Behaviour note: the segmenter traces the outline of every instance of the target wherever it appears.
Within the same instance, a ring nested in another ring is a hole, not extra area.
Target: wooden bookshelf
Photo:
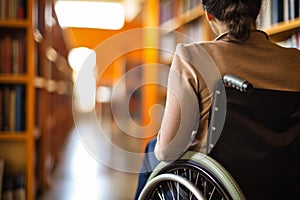
[[[55,161],[59,159],[60,150],[66,137],[73,125],[72,110],[72,70],[68,65],[66,59],[68,48],[62,36],[62,31],[57,22],[53,7],[53,0],[20,0],[14,1],[4,0],[0,0],[0,8],[7,4],[11,11],[7,14],[0,13],[0,115],[0,157],[4,159],[5,164],[4,177],[12,181],[17,178],[25,178],[24,189],[24,199],[35,200],[38,190],[43,190],[50,187],[51,183],[48,179]],[[12,10],[19,10],[17,15],[12,14]],[[50,49],[55,54],[54,58],[48,51]],[[49,20],[53,20],[51,25],[44,22]],[[1,192],[13,192],[13,189]],[[51,167],[48,163],[52,163]],[[4,180],[3,185],[6,184]]]
[[[35,149],[33,132],[34,128],[34,94],[33,79],[34,75],[33,71],[34,61],[34,42],[32,34],[33,25],[32,20],[33,3],[32,0],[18,0],[16,4],[11,4],[12,1],[0,0],[1,5],[7,2],[8,8],[15,7],[14,9],[22,9],[25,13],[17,15],[6,15],[1,14],[0,20],[1,60],[0,84],[1,90],[1,108],[10,108],[8,112],[1,110],[0,157],[4,158],[5,165],[4,176],[6,180],[13,180],[21,176],[26,178],[23,186],[24,192],[24,198],[29,199],[34,199],[34,153]],[[13,192],[13,188],[1,192]],[[9,107],[7,104],[6,97],[9,101]],[[19,159],[11,158],[15,155]],[[8,68],[4,71],[3,65]],[[9,90],[9,95],[4,91]],[[9,118],[9,126],[6,124]],[[3,185],[6,184],[4,180]],[[18,71],[22,68],[22,71]]]

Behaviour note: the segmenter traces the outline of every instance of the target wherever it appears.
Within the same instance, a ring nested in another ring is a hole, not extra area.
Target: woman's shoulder
[[[207,53],[212,49],[218,48],[220,42],[216,41],[201,41],[201,42],[183,43],[178,43],[176,47],[176,54],[183,55],[186,57],[190,57],[201,52],[203,53]]]
[[[207,46],[213,46],[218,45],[219,41],[212,40],[214,41],[202,41],[198,42],[184,43],[179,43],[177,44],[177,48],[184,49],[189,49],[187,50],[191,49],[204,48]]]

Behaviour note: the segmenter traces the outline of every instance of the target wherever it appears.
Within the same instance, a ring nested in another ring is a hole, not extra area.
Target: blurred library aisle
[[[81,121],[72,131],[68,139],[60,161],[57,166],[56,166],[52,175],[52,185],[51,189],[40,196],[37,200],[81,200],[85,199],[92,200],[129,200],[133,199],[135,191],[137,178],[137,174],[121,172],[110,168],[102,164],[91,155],[83,145],[77,130],[81,131],[84,129],[87,133],[96,132],[94,126],[90,124],[88,119]]]

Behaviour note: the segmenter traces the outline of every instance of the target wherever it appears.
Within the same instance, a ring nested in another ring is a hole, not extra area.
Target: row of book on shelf
[[[264,1],[259,19],[258,23],[261,28],[269,28],[272,24],[276,24],[282,22],[286,22],[290,20],[292,20],[299,17],[300,15],[300,5],[299,0],[266,0],[268,1]]]
[[[272,23],[276,23],[284,21],[286,21],[299,17],[300,7],[299,0],[273,0],[271,1],[272,11],[273,9],[272,16]]]
[[[283,21],[287,21],[293,19],[298,18],[300,14],[300,5],[299,0],[267,0],[263,2],[263,7],[262,14],[264,18],[263,25],[265,27],[272,25],[270,24],[275,24]],[[182,1],[182,5],[180,6],[176,5],[176,1],[170,0],[160,0],[160,23],[162,23],[177,16],[182,13],[191,10],[201,4],[201,0],[186,0]]]
[[[0,20],[4,20],[13,19],[13,20],[18,19],[24,19],[26,16],[26,0],[0,0]]]
[[[21,74],[25,73],[25,59],[26,53],[25,48],[26,50],[25,40],[24,36],[20,35],[2,34],[0,34],[0,73],[11,74]]]
[[[26,192],[25,185],[26,187],[25,180],[25,176],[23,173],[15,176],[6,176],[5,171],[5,160],[1,158],[0,159],[0,199],[3,200],[25,200],[26,198]]]
[[[162,23],[176,16],[186,12],[196,7],[201,4],[202,1],[200,0],[184,0],[180,1],[183,3],[180,5],[179,6],[179,1],[169,0],[161,0],[160,3],[160,9],[159,7],[160,13],[160,23]]]
[[[25,105],[26,101],[25,94],[25,86],[23,85],[15,85],[11,84],[13,85],[0,85],[0,130],[3,131],[24,131],[25,127]]]

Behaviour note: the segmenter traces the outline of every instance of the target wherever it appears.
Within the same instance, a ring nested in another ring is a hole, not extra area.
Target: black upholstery
[[[227,105],[226,120],[220,138],[210,153],[210,156],[216,160],[228,170],[238,183],[245,194],[247,199],[300,199],[300,92],[279,91],[260,89],[254,89],[249,93],[241,92],[232,88],[226,87]]]

